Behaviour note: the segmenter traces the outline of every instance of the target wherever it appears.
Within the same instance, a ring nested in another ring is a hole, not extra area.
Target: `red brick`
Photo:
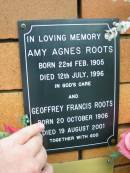
[[[82,2],[82,14],[81,14],[83,18],[114,18],[112,17],[117,18],[124,19],[126,20],[130,15],[130,3],[126,2],[125,2],[122,0],[116,0],[118,1],[110,0],[84,0],[80,1]]]
[[[0,27],[1,25],[0,32],[0,38],[17,38],[17,21],[19,20],[23,20],[46,19],[72,18],[76,18],[77,16],[77,1],[75,0],[68,0],[70,1],[62,0],[35,0],[37,1],[29,0],[12,0],[14,1],[8,0],[0,0]]]

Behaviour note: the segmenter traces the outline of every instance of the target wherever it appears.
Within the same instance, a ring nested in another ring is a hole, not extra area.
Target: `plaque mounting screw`
[[[22,29],[25,29],[26,28],[26,24],[24,23],[22,23],[21,26]]]
[[[113,137],[113,139],[111,139],[111,143],[114,144],[116,143],[116,141]]]
[[[114,27],[116,24],[116,22],[113,22]]]
[[[108,159],[107,162],[108,164],[112,164],[113,163],[111,159]]]

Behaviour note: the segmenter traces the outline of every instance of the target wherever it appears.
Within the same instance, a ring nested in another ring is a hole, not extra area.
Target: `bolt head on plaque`
[[[26,24],[24,23],[22,23],[21,26],[22,29],[25,29],[26,28]]]

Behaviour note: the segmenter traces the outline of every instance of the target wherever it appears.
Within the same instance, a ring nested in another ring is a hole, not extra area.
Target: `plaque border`
[[[102,23],[98,22],[96,23],[71,23],[73,24],[67,23],[47,24],[43,24],[37,25],[39,24],[33,25],[35,24],[31,25],[31,27],[29,31],[23,34],[24,36],[24,46],[23,44],[24,51],[25,65],[26,73],[26,77],[27,93],[27,103],[29,107],[29,110],[30,124],[32,124],[31,119],[31,112],[30,95],[29,87],[28,72],[28,63],[26,49],[26,41],[25,39],[28,34],[32,31],[34,27],[45,27],[66,26],[99,26],[104,25],[108,27],[108,30],[110,30],[110,28],[109,23]],[[47,149],[47,151],[53,151],[62,150],[73,149],[90,146],[94,146],[98,145],[99,146],[103,144],[108,144],[109,146],[109,139],[115,136],[115,132],[117,128],[115,125],[116,115],[116,107],[117,91],[117,73],[117,65],[116,58],[118,54],[117,53],[116,40],[118,39],[114,38],[114,109],[113,124],[113,133],[112,135],[108,137],[107,141],[102,142],[98,143],[94,143],[90,144],[82,145],[68,147]],[[40,22],[42,22],[41,20]],[[118,120],[118,117],[117,118]]]

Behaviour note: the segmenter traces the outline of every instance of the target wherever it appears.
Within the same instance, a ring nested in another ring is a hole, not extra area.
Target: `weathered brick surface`
[[[62,0],[35,0],[37,1],[29,0],[12,0],[14,1],[8,0],[0,0],[0,27],[1,25],[0,34],[0,38],[17,38],[17,21],[19,20],[23,20],[28,19],[26,20],[35,19],[54,19],[61,18],[59,19],[66,18],[76,18],[77,16],[77,1],[75,0],[68,0],[70,1]]]
[[[120,95],[119,104],[120,102],[119,107],[119,123],[121,124],[126,123],[130,123],[130,84],[122,84],[124,85],[120,85]]]
[[[22,88],[21,79],[20,61],[19,54],[18,43],[1,43],[0,46],[0,90],[5,90],[16,89],[20,89]]]
[[[78,151],[74,151],[70,152],[60,153],[49,154],[48,157],[48,162],[53,163],[66,162],[76,160],[78,160]]]
[[[128,2],[124,2],[124,0],[93,0],[81,0],[81,17],[84,18],[119,18],[121,20],[127,20],[130,15],[130,3]],[[126,32],[129,33],[130,33],[130,29]]]
[[[115,18],[124,19],[126,20],[130,15],[130,3],[126,2],[125,2],[122,0],[116,0],[118,1],[110,0],[81,0],[82,4],[82,14],[81,14],[83,18],[113,18],[113,17]]]
[[[126,39],[121,39],[120,52],[120,58],[121,56],[120,61],[120,81],[123,82],[130,82],[130,38]]]
[[[4,128],[3,127],[3,124],[9,124],[15,127],[22,127],[21,122],[21,118],[24,113],[23,104],[23,99],[22,92],[14,92],[12,93],[0,93],[0,129]]]

